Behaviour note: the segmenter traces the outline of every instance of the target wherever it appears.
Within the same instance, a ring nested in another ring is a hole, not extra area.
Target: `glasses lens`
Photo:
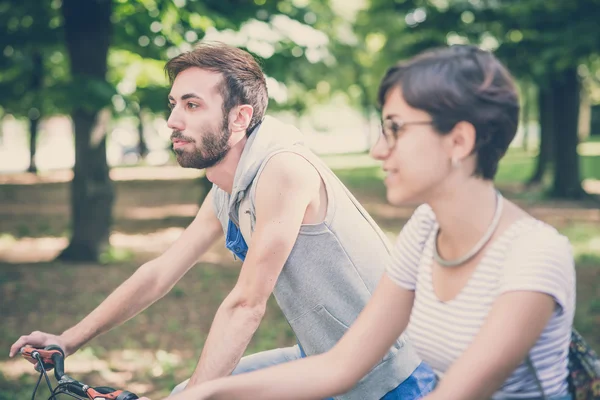
[[[398,127],[397,126],[393,121],[388,119],[384,121],[382,128],[382,133],[387,144],[388,148],[392,149],[394,147],[396,140],[396,136]]]

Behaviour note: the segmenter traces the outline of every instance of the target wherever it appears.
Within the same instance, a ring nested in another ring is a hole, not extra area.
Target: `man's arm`
[[[103,301],[99,306],[80,322],[59,336],[36,331],[29,335],[21,336],[12,346],[10,350],[10,357],[14,356],[22,346],[31,345],[41,347],[56,343],[66,351],[67,355],[71,354],[93,338],[125,322],[165,295],[196,262],[201,255],[207,250],[222,233],[222,229],[213,209],[212,192],[210,192],[192,223],[169,249],[159,257],[146,263],[138,268],[136,272]]]
[[[256,194],[256,227],[249,244],[249,250],[235,287],[222,303],[217,312],[212,325],[198,365],[188,384],[189,388],[201,382],[225,376],[231,373],[238,363],[264,315],[267,301],[277,281],[279,275],[295,243],[308,206],[320,187],[320,177],[312,165],[299,156],[287,153],[283,153],[273,157],[268,163],[258,180]]]

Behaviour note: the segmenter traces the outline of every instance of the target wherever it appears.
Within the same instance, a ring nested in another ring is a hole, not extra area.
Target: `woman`
[[[569,399],[567,381],[567,356],[575,304],[574,267],[569,241],[551,227],[535,219],[499,194],[492,183],[499,161],[505,153],[517,130],[519,107],[515,86],[508,72],[491,54],[471,46],[454,46],[424,53],[389,69],[380,86],[379,101],[382,106],[383,134],[372,149],[372,155],[383,162],[388,201],[393,204],[422,203],[398,236],[393,264],[389,266],[371,300],[358,319],[338,344],[327,353],[256,372],[212,381],[183,393],[172,399],[317,399],[345,392],[355,385],[375,365],[405,329],[422,359],[434,369],[441,380],[426,400],[536,398]]]

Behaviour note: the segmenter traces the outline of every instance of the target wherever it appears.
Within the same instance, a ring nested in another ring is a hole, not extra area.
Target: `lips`
[[[392,171],[388,170],[386,175],[384,179],[384,184],[388,184],[395,179],[396,171]]]
[[[173,139],[172,141],[174,149],[182,147],[190,143],[190,142],[185,140],[179,139]]]

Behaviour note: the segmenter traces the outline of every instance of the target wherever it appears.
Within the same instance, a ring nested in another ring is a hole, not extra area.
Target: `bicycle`
[[[35,365],[35,371],[41,372],[32,394],[32,400],[34,400],[42,378],[44,376],[51,393],[49,400],[56,400],[58,395],[64,394],[79,400],[134,400],[139,398],[136,394],[123,390],[119,390],[106,386],[92,387],[74,379],[64,373],[64,352],[59,346],[51,345],[42,349],[29,346],[20,348],[20,354],[27,360]],[[46,371],[49,371],[53,369],[58,385],[53,389]]]

